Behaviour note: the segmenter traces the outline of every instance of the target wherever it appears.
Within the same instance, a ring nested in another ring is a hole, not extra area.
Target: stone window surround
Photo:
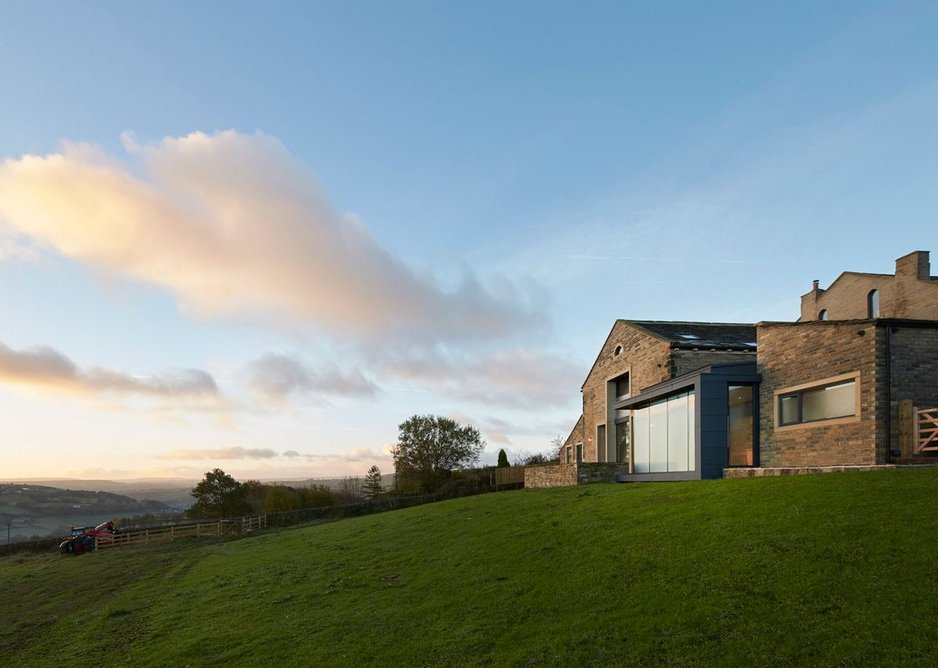
[[[858,370],[853,372],[776,390],[773,395],[773,414],[774,428],[776,432],[784,432],[799,429],[850,423],[860,421],[861,417],[861,374]],[[780,396],[801,392],[847,381],[853,380],[855,384],[855,415],[849,416],[817,420],[787,425],[780,425]]]

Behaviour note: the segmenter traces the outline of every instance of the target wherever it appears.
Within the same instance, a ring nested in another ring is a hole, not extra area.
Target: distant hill
[[[67,489],[43,485],[16,483],[0,484],[0,537],[5,540],[8,532],[10,540],[65,533],[70,526],[96,524],[109,519],[152,514],[168,514],[175,511],[172,507],[160,501],[151,499],[140,500],[111,492]]]
[[[670,483],[605,484],[487,494],[307,527],[273,530],[239,540],[191,539],[173,544],[114,549],[85,557],[46,555],[0,559],[0,653],[8,665],[57,666],[80,661],[91,664],[236,666],[591,666],[712,665],[877,666],[938,665],[938,650],[933,631],[938,605],[935,559],[938,514],[930,512],[938,484],[938,468],[863,473]]]
[[[184,510],[192,504],[191,490],[198,481],[179,478],[146,478],[117,481],[105,480],[59,478],[48,478],[44,479],[21,479],[11,481],[17,483],[47,486],[72,490],[111,492],[142,501],[148,499],[162,502],[177,510]]]

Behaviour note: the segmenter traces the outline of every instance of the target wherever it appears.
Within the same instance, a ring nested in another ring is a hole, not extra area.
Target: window
[[[565,462],[568,464],[572,462],[572,447],[570,446],[566,446],[565,451]]]
[[[622,353],[623,349],[623,345],[617,345],[614,350],[614,356],[618,356]]]
[[[633,422],[632,445],[633,469],[635,473],[651,473],[693,471],[696,467],[695,410],[695,393],[690,391],[655,401],[641,408],[633,409]]]
[[[607,453],[606,425],[597,425],[597,449],[598,457],[597,461],[605,461]]]
[[[740,466],[752,466],[754,450],[754,418],[753,385],[728,385],[728,463],[729,467]]]
[[[616,444],[616,451],[615,462],[628,462],[629,458],[629,423],[628,418],[624,418],[615,422]]]
[[[629,374],[626,373],[613,380],[615,386],[614,391],[616,400],[622,400],[629,397],[630,393],[630,385]]]
[[[819,312],[818,316],[818,320],[821,321],[827,321],[829,318],[827,309],[823,309]]]
[[[880,298],[878,290],[873,289],[869,292],[867,300],[868,300],[868,318],[876,318],[880,317]]]
[[[826,384],[780,395],[778,401],[779,426],[785,426],[853,416],[857,415],[857,378]]]
[[[583,444],[576,444],[576,462],[580,464],[583,460]]]

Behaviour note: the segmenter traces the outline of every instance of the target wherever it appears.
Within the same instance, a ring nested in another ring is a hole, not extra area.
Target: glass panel
[[[780,404],[780,425],[794,424],[800,421],[799,414],[799,395],[781,397]]]
[[[667,451],[668,459],[668,471],[688,471],[688,419],[687,394],[682,394],[669,398],[667,403],[668,437]]]
[[[647,407],[633,411],[633,469],[635,473],[649,473],[649,410]]]
[[[821,419],[850,416],[855,415],[855,381],[849,382],[820,389],[807,391],[802,394],[802,421],[806,422]]]
[[[629,378],[627,374],[616,380],[616,395],[617,399],[623,399],[628,397],[630,391]]]
[[[616,445],[615,462],[628,462],[629,432],[629,425],[628,421],[620,422],[615,425],[616,431]]]
[[[607,452],[606,428],[604,424],[597,427],[597,461],[603,462],[608,461]]]
[[[667,452],[668,443],[667,434],[668,423],[667,414],[667,399],[652,404],[649,408],[649,472],[667,472],[667,465],[668,461]]]
[[[869,317],[874,318],[880,317],[880,306],[879,292],[876,290],[872,290],[868,296],[868,313]]]
[[[739,386],[729,385],[728,390],[728,412],[729,416],[728,455],[728,466],[753,466],[753,386]]]
[[[580,464],[583,460],[583,448],[582,444],[578,444],[576,447],[576,462]]]
[[[687,408],[688,422],[687,426],[688,436],[688,470],[692,471],[696,469],[696,446],[695,393],[692,391],[687,394]]]

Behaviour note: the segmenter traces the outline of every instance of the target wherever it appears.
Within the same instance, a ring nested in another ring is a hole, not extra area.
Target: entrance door
[[[753,385],[728,385],[728,463],[730,467],[738,466],[742,467],[753,466],[754,425],[753,418]]]

